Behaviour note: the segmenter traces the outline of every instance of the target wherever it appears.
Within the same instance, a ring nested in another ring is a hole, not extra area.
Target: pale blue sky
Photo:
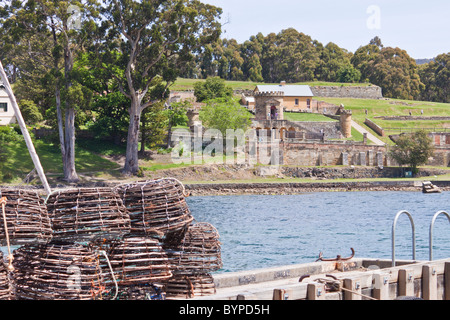
[[[353,52],[360,46],[366,45],[375,36],[379,36],[385,46],[399,47],[405,50],[415,59],[424,58],[432,58],[439,54],[450,52],[450,0],[430,0],[426,1],[408,0],[342,0],[338,1],[320,0],[202,0],[202,2],[218,6],[223,9],[222,21],[226,22],[229,16],[230,22],[223,27],[226,32],[221,36],[235,39],[241,43],[260,32],[266,35],[272,32],[277,33],[284,29],[292,27],[312,37],[325,45],[329,42],[333,42],[349,51]],[[372,5],[379,9],[379,20],[376,11],[367,11]]]

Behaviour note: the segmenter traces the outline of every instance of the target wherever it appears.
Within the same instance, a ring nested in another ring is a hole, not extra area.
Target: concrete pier
[[[215,275],[216,295],[201,297],[194,297],[193,300],[392,300],[401,299],[405,296],[426,300],[450,300],[450,259],[434,261],[397,261],[397,267],[392,267],[392,260],[362,259],[352,259],[348,261],[319,262],[224,274]]]

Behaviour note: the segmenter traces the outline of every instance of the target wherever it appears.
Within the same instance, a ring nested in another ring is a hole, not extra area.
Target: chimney
[[[283,86],[287,85],[286,84],[286,81],[281,81],[280,85]]]

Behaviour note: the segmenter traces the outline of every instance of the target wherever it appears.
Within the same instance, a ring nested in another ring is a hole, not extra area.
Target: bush
[[[26,99],[19,101],[19,107],[20,109],[25,122],[28,125],[33,125],[42,121],[43,121],[43,116],[34,102],[30,100],[24,100]]]
[[[390,152],[391,157],[397,161],[401,165],[409,165],[415,175],[418,171],[417,168],[418,166],[426,164],[429,158],[433,155],[434,151],[434,147],[432,143],[432,139],[428,135],[426,131],[421,130],[411,134],[404,134],[400,136],[396,142],[396,144]]]

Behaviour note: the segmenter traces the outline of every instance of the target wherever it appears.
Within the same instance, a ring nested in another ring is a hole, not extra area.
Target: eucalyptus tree
[[[193,53],[203,45],[212,42],[220,36],[220,24],[218,20],[222,9],[194,0],[108,0],[97,8],[101,13],[101,18],[97,20],[97,32],[94,39],[95,45],[91,51],[94,65],[109,71],[109,76],[118,82],[120,92],[130,100],[126,157],[123,173],[127,175],[134,175],[138,173],[138,147],[140,123],[142,113],[145,109],[159,104],[164,98],[169,87],[177,78],[180,68],[193,58]],[[154,88],[164,84],[164,89],[160,96],[154,96]],[[123,70],[118,75],[117,70]]]
[[[75,166],[75,128],[76,102],[78,98],[73,95],[79,90],[73,90],[72,70],[76,56],[83,48],[87,40],[88,29],[93,25],[88,17],[95,14],[94,8],[95,0],[29,0],[27,1],[11,1],[3,6],[1,14],[2,21],[0,22],[5,29],[3,36],[8,36],[12,42],[12,50],[20,49],[21,56],[29,62],[40,65],[53,80],[59,136],[63,163],[64,179],[69,182],[79,181]],[[30,66],[25,66],[18,71],[26,73],[30,71]]]

